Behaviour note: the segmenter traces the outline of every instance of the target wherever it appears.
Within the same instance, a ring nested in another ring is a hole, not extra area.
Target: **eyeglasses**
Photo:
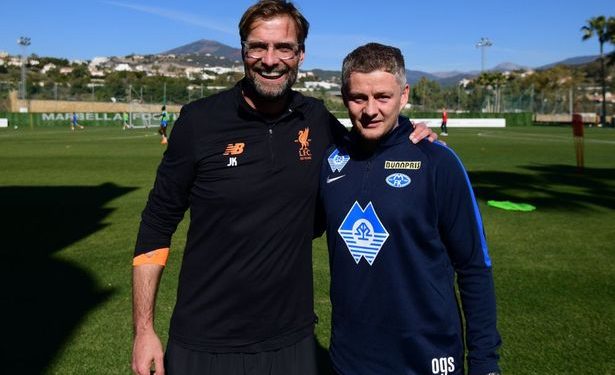
[[[289,43],[278,43],[270,44],[263,42],[258,42],[242,41],[242,45],[246,56],[253,59],[261,59],[265,57],[270,47],[272,47],[274,55],[281,60],[289,60],[295,58],[299,52],[303,44]]]

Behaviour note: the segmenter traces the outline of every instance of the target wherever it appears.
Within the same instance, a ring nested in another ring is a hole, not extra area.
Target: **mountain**
[[[406,77],[409,84],[414,86],[423,77],[429,80],[438,82],[443,86],[449,86],[458,84],[458,82],[464,78],[470,78],[475,76],[479,73],[473,72],[466,73],[460,72],[454,72],[452,75],[446,74],[439,76],[435,74],[421,71],[411,70],[406,70]],[[340,71],[316,69],[308,70],[321,80],[333,82],[340,82],[341,73]]]
[[[173,54],[178,56],[191,57],[193,63],[206,63],[211,65],[215,62],[215,58],[223,57],[227,64],[232,62],[241,61],[241,49],[231,47],[216,41],[203,39],[160,53],[163,54]],[[415,84],[423,77],[433,81],[436,81],[443,85],[450,85],[457,84],[459,80],[477,75],[477,72],[449,72],[429,73],[421,71],[407,70],[407,79],[410,84]],[[320,80],[332,81],[339,80],[341,75],[340,71],[316,69],[311,70]],[[210,54],[209,59],[204,60],[206,54]]]
[[[190,55],[204,55],[208,54],[234,61],[241,60],[241,49],[232,47],[215,41],[203,39],[166,51],[161,54]]]
[[[545,70],[554,67],[558,65],[580,65],[590,63],[594,61],[600,57],[597,54],[592,56],[582,56],[570,58],[557,62],[549,64],[536,68],[538,70]]]
[[[412,70],[406,70],[406,74],[407,80],[410,84],[414,84],[419,81],[423,77],[429,80],[435,81],[439,81],[439,77],[427,72]]]
[[[455,71],[449,71],[447,72],[434,72],[430,74],[434,75],[440,79],[444,79],[460,75],[474,74],[477,75],[480,73],[476,71],[467,72]]]
[[[228,66],[236,65],[241,63],[241,49],[232,47],[216,41],[202,39],[164,52],[161,54],[173,54],[182,57],[193,65],[210,66],[218,65]],[[461,71],[438,72],[431,73],[413,70],[406,70],[407,81],[412,85],[416,84],[422,77],[438,82],[441,86],[447,86],[456,85],[461,80],[475,77],[481,73],[479,71],[459,72]],[[594,61],[600,56],[580,56],[567,59],[535,68],[537,70],[542,70],[551,68],[557,65],[580,65],[589,63]],[[309,70],[314,73],[319,79],[329,81],[335,81],[339,79],[341,73],[338,71],[316,69]],[[504,62],[488,70],[500,72],[519,70],[526,70],[531,68],[510,62]]]
[[[506,62],[499,64],[490,70],[493,71],[503,72],[507,71],[526,70],[530,69],[528,67],[509,62]]]
[[[339,71],[328,70],[318,69],[310,69],[312,70],[307,70],[313,73],[318,79],[331,82],[340,82],[341,80],[341,72]]]
[[[481,73],[479,72],[469,72],[465,73],[460,73],[449,77],[438,79],[438,83],[442,86],[444,87],[455,86],[459,84],[463,79],[472,79],[479,75]]]
[[[429,73],[421,71],[406,70],[406,74],[407,80],[410,85],[414,85],[423,77],[429,80],[436,81],[442,86],[446,87],[456,85],[463,79],[468,79],[477,76],[480,72],[460,72],[456,71],[450,72],[445,72]]]

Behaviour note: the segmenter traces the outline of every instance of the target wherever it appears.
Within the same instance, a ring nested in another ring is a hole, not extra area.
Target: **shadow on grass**
[[[321,343],[317,341],[316,354],[317,358],[318,372],[319,375],[333,375],[330,359],[328,351]]]
[[[491,171],[469,172],[471,182],[477,197],[483,200],[507,200],[515,202],[529,203],[541,209],[588,210],[594,206],[615,209],[615,168],[586,168],[581,174],[575,166],[563,165],[532,165],[522,167],[528,173],[512,172],[499,172]]]
[[[85,315],[111,296],[113,290],[100,288],[90,274],[76,265],[54,257],[55,253],[105,227],[104,220],[113,210],[104,207],[108,202],[135,189],[105,184],[99,186],[68,186],[46,187],[14,186],[0,187],[0,225],[3,245],[0,251],[3,266],[0,275],[0,317],[3,324],[1,349],[3,357],[1,373],[20,374],[37,374],[42,373]]]

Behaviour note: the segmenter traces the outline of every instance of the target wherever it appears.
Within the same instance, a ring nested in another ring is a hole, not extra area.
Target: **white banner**
[[[506,126],[506,119],[502,118],[449,118],[447,122],[447,127],[481,128],[502,128]],[[442,119],[432,119],[410,119],[416,123],[420,122],[424,122],[430,127],[441,127]]]
[[[470,118],[464,118],[462,119],[457,118],[453,119],[448,119],[447,123],[447,127],[481,128],[502,128],[506,126],[506,119],[502,118],[480,118],[476,119]],[[414,123],[424,122],[430,127],[440,127],[442,120],[430,118],[431,119],[411,119]],[[343,118],[338,120],[346,127],[349,128],[353,127],[349,118]]]

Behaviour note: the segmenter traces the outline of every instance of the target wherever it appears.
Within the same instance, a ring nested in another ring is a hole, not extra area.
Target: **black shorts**
[[[164,358],[166,375],[317,375],[316,347],[315,338],[311,335],[293,345],[273,351],[254,353],[215,353],[196,351],[184,348],[169,340]]]

